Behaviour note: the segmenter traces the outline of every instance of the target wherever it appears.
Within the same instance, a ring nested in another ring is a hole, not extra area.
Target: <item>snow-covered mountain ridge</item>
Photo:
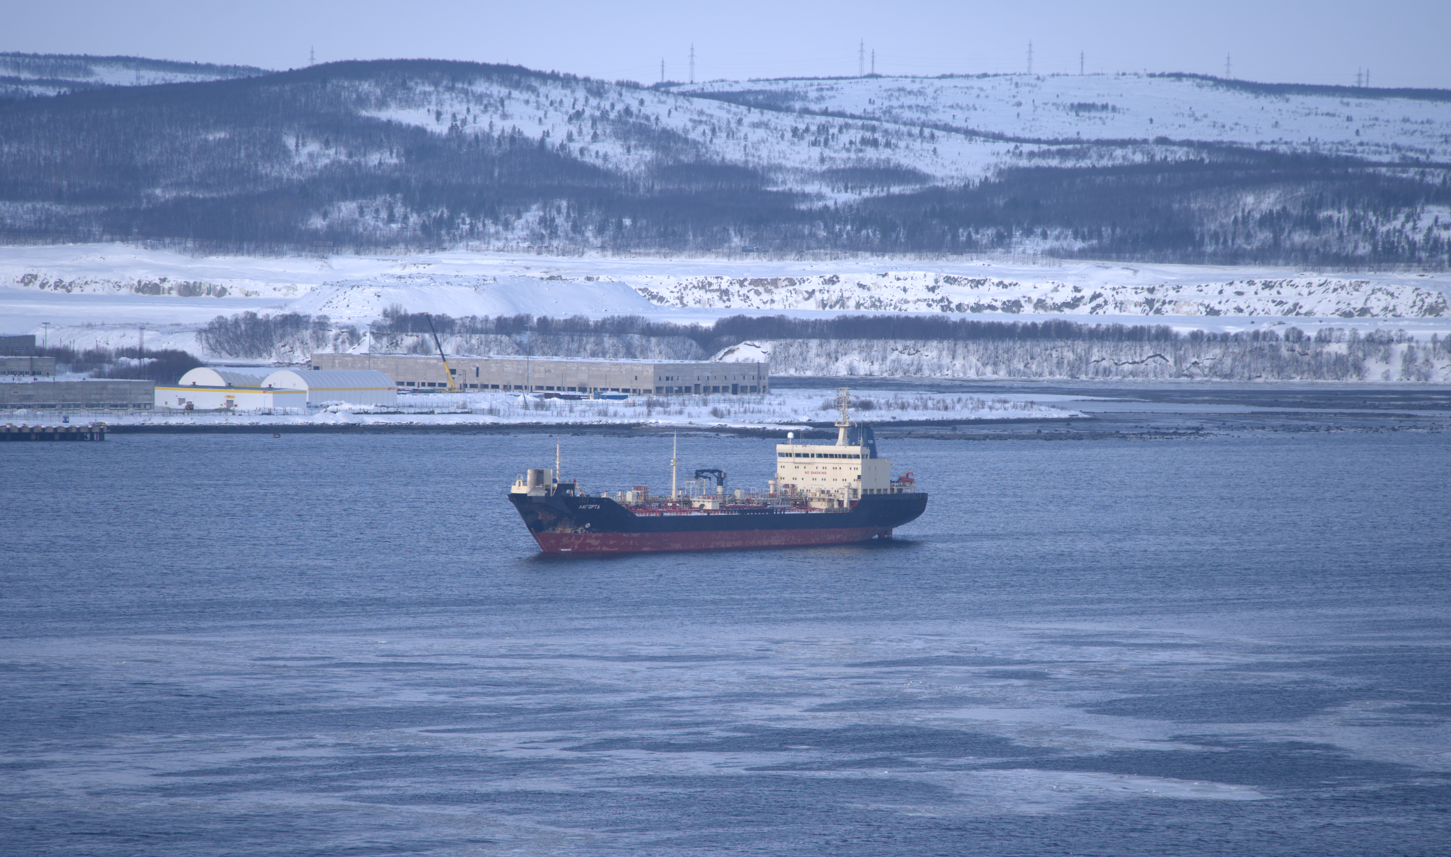
[[[1036,254],[1072,258],[1336,267],[1451,267],[1451,92],[1278,86],[1169,75],[997,76],[760,81],[641,87],[496,65],[418,60],[336,63],[249,78],[171,86],[130,86],[0,103],[0,174],[19,176],[0,199],[0,222],[12,240],[96,240],[97,236],[181,242],[208,251],[336,253],[469,247],[494,251],[727,254],[753,249],[775,253]]]
[[[1187,75],[1104,74],[1080,75],[1010,75],[932,78],[877,77],[823,80],[717,81],[676,88],[677,92],[712,96],[781,111],[794,111],[977,134],[1030,145],[1014,152],[1014,158],[1032,159],[1035,143],[1080,145],[1097,141],[1226,144],[1282,151],[1346,156],[1382,162],[1445,162],[1451,159],[1451,93],[1426,90],[1409,93],[1390,93],[1374,89],[1263,85]]]

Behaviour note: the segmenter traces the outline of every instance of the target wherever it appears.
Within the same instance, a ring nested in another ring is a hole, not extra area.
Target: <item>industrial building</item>
[[[38,356],[34,335],[0,335],[0,376],[39,377],[47,377],[54,378],[56,374],[56,358],[50,357]]]
[[[0,356],[33,356],[37,354],[37,348],[34,334],[24,335],[0,335]]]
[[[735,395],[770,392],[767,363],[720,363],[700,361],[631,361],[545,357],[448,357],[448,365],[460,390],[541,391],[585,393],[614,392],[638,395],[731,394]],[[401,389],[446,390],[448,378],[441,358],[427,355],[314,353],[310,364],[315,371],[372,369],[387,374]]]
[[[154,385],[152,381],[134,380],[101,380],[90,379],[73,381],[36,380],[25,382],[0,383],[0,409],[25,409],[51,411],[115,411],[152,410],[154,401]]]

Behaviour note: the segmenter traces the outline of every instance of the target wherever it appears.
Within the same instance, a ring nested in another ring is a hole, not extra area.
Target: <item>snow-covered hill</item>
[[[1109,164],[1201,156],[1196,144],[1238,145],[1273,151],[1343,155],[1389,163],[1451,162],[1451,91],[1439,97],[1412,97],[1370,89],[1304,88],[1305,92],[1268,92],[1234,82],[1187,76],[1120,74],[1075,76],[994,75],[964,78],[869,78],[726,81],[646,89],[628,89],[565,78],[542,78],[525,87],[500,79],[478,79],[442,90],[424,85],[390,97],[366,113],[443,135],[479,131],[510,133],[573,151],[586,161],[642,176],[660,161],[661,150],[638,139],[641,125],[673,136],[675,146],[714,162],[760,168],[781,188],[843,198],[887,193],[909,186],[974,180],[1003,167],[1046,163]],[[833,169],[888,166],[906,170],[899,178],[874,181],[830,177]],[[317,158],[318,150],[301,147],[299,158]]]
[[[412,312],[442,313],[457,316],[504,316],[520,314],[556,317],[574,315],[598,316],[609,313],[650,314],[656,307],[644,296],[619,281],[565,279],[557,275],[475,276],[422,272],[388,275],[371,279],[321,285],[288,306],[289,311],[325,316],[340,322],[367,323],[381,317],[385,309],[396,306]]]
[[[481,134],[540,146],[649,187],[670,185],[682,164],[711,165],[697,180],[710,183],[709,169],[737,169],[722,181],[763,182],[762,189],[792,195],[798,208],[813,211],[998,180],[1014,169],[1147,167],[1162,171],[1167,163],[1207,170],[1214,159],[1279,154],[1411,167],[1451,163],[1451,92],[1267,86],[1189,76],[1121,74],[1073,76],[992,75],[967,78],[870,78],[733,82],[634,89],[564,77],[512,78],[481,77],[444,87],[421,84],[378,94],[364,113],[455,140]],[[1222,224],[1198,237],[1204,251],[1235,247],[1262,256],[1280,246],[1300,245],[1313,255],[1371,258],[1391,247],[1403,258],[1437,257],[1451,238],[1451,200],[1365,213],[1304,171],[1253,190],[1235,190],[1247,178],[1240,172],[1189,178],[1185,193],[1185,198],[1135,202],[1129,209],[1203,207],[1202,219]],[[1010,208],[1044,195],[1041,188],[1006,186],[996,199],[955,226],[966,246],[1002,246],[1016,252],[1071,254],[1106,243],[1101,232],[1120,223],[1094,211],[1041,210],[1017,217]],[[580,216],[567,205],[539,205],[512,218],[469,227],[486,246],[508,248],[562,242],[598,247],[609,240],[598,225],[570,233],[564,228]],[[398,217],[399,199],[381,197],[335,205],[312,221],[313,229],[350,224],[367,234],[402,236],[417,226],[420,214]],[[305,138],[292,148],[301,173],[370,158]],[[738,228],[723,250],[755,244],[751,228]],[[1437,182],[1437,174],[1395,173],[1409,181]],[[837,229],[903,228],[867,222]],[[1110,199],[1116,191],[1104,184],[1092,192]],[[1015,226],[998,232],[972,222]],[[1157,240],[1152,224],[1135,226]],[[1191,217],[1172,228],[1190,230]],[[822,224],[820,239],[835,239]]]
[[[720,81],[676,88],[676,92],[714,95],[775,109],[871,119],[902,126],[950,129],[1025,142],[1088,143],[1099,141],[1163,141],[1229,144],[1283,151],[1341,155],[1386,162],[1447,162],[1451,156],[1451,93],[1406,93],[1354,88],[1267,86],[1194,76],[1126,74],[1064,75],[1012,75],[935,78],[867,78],[816,80]],[[1015,158],[1032,159],[1034,147],[1013,150]]]
[[[317,252],[476,248],[495,251],[726,254],[754,251],[956,255],[983,252],[1129,260],[1333,266],[1451,266],[1451,92],[1266,85],[1173,75],[1001,76],[757,81],[645,87],[495,65],[420,60],[333,63],[249,79],[147,87],[146,72],[162,80],[251,75],[251,71],[65,57],[30,57],[31,72],[89,76],[100,90],[72,98],[22,99],[0,104],[0,173],[19,177],[0,194],[0,223],[11,240],[93,240],[97,236],[184,242],[210,250]],[[128,70],[137,79],[126,93],[107,90]]]

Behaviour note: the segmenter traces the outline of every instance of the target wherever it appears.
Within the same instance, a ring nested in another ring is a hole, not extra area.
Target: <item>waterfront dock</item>
[[[48,425],[19,425],[7,424],[0,427],[0,441],[102,441],[106,439],[107,427],[106,423],[92,423],[83,425],[56,424]]]

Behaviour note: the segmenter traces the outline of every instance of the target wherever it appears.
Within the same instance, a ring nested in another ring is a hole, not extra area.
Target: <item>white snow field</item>
[[[1404,330],[1420,338],[1451,332],[1451,273],[1327,273],[1276,269],[1092,263],[1028,264],[988,260],[890,259],[815,261],[562,257],[462,252],[380,256],[192,257],[174,252],[110,244],[0,248],[0,334],[33,333],[55,344],[78,346],[134,344],[144,323],[147,346],[180,348],[206,358],[195,332],[213,317],[243,312],[325,314],[333,325],[368,326],[390,307],[454,315],[608,316],[622,313],[664,321],[709,323],[719,317],[744,313],[820,317],[850,314],[917,313],[956,318],[1023,321],[1057,318],[1086,322],[1166,324],[1181,330],[1237,331],[1259,324],[1293,324],[1308,332],[1325,327]]]

